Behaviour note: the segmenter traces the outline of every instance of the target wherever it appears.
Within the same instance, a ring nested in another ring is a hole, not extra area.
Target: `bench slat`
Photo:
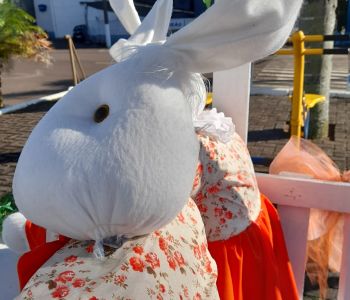
[[[273,202],[277,204],[297,207],[314,208],[345,213],[350,213],[350,184],[341,182],[332,182],[309,179],[293,178],[281,176],[257,173],[257,178],[259,187],[262,193],[266,195]]]
[[[227,117],[231,117],[235,125],[236,131],[242,138],[247,143],[249,107],[250,86],[251,68],[251,64],[245,64],[234,69],[217,72],[214,72],[213,77],[213,98],[215,102],[214,105],[219,112],[224,112]]]
[[[299,299],[303,299],[304,281],[305,274],[307,242],[307,237],[309,221],[310,209],[308,208],[303,208],[287,206],[279,206],[278,211],[281,221],[282,226],[287,248],[293,271],[298,291]]]

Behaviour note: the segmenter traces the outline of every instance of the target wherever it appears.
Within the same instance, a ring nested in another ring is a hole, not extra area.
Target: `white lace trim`
[[[230,141],[232,137],[235,132],[235,126],[232,121],[231,117],[225,117],[224,113],[218,113],[215,107],[210,110],[205,110],[200,113],[194,117],[193,122],[196,132],[205,135],[209,136],[218,140],[221,142],[226,143]]]

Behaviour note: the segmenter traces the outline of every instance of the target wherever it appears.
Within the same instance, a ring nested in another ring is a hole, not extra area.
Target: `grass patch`
[[[0,234],[1,236],[2,228],[2,224],[4,219],[9,215],[17,211],[19,211],[18,210],[15,204],[13,196],[11,193],[10,193],[0,197]]]

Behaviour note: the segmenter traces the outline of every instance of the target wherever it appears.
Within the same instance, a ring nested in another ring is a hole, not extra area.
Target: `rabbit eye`
[[[94,117],[94,121],[97,123],[101,123],[104,119],[106,119],[109,114],[109,106],[106,104],[102,105],[95,111]]]

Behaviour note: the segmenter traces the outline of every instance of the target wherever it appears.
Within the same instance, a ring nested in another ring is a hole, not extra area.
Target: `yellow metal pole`
[[[305,43],[304,45],[305,36],[302,31],[298,31],[293,34],[292,37],[294,53],[294,87],[292,101],[291,124],[291,135],[295,135],[301,138],[301,129],[303,117],[302,116],[303,109],[302,105],[304,90],[304,78],[305,56]]]
[[[277,51],[276,54],[281,55],[292,55],[294,54],[294,50],[292,49],[281,49]]]
[[[324,53],[324,49],[322,48],[315,48],[311,49],[305,49],[304,54],[307,55],[323,55]]]
[[[305,42],[323,42],[324,40],[324,36],[322,35],[306,35],[305,38]]]
[[[324,49],[322,48],[305,48],[304,55],[323,55],[324,53]],[[274,54],[281,55],[294,55],[294,49],[280,49]]]

